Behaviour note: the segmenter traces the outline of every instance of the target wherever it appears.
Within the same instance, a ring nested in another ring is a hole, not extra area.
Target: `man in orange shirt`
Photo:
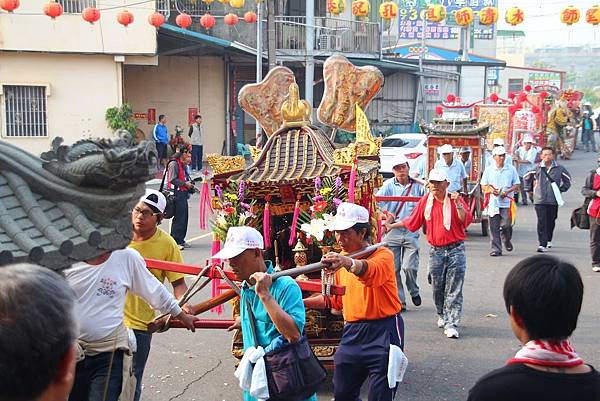
[[[406,366],[407,360],[401,350],[403,346],[404,326],[400,312],[402,306],[398,296],[393,255],[389,249],[381,247],[364,259],[353,259],[345,255],[361,250],[369,245],[370,224],[368,211],[364,207],[350,203],[340,203],[336,216],[329,229],[335,232],[336,239],[342,248],[342,253],[329,253],[323,256],[322,263],[330,265],[329,272],[335,272],[336,283],[345,287],[345,295],[326,297],[321,294],[305,299],[305,306],[319,308],[329,307],[343,310],[345,324],[340,344],[334,356],[335,369],[334,374],[334,395],[336,401],[354,401],[359,399],[361,385],[369,377],[369,400],[392,401]]]

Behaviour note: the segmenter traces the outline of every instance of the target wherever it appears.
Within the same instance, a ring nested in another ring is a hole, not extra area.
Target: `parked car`
[[[402,134],[395,134],[388,136],[383,139],[380,151],[380,162],[381,164],[380,173],[386,178],[393,176],[393,161],[397,155],[402,154],[408,159],[410,168],[412,170],[419,157],[427,153],[427,138],[425,134],[419,133],[404,133]]]

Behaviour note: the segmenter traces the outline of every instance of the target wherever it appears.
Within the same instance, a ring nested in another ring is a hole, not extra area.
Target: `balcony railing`
[[[350,54],[378,56],[380,52],[380,32],[378,23],[345,20],[325,17],[315,17],[313,26],[306,25],[306,17],[302,16],[275,16],[277,44],[278,53],[285,55],[306,54],[306,44],[305,37],[307,29],[313,29],[315,41],[312,51],[315,55],[339,52]]]
[[[96,0],[59,0],[59,3],[63,6],[63,10],[65,14],[76,14],[80,13],[87,7],[96,7]]]

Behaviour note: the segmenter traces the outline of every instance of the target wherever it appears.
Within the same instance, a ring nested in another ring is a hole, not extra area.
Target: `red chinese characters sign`
[[[147,112],[147,122],[149,125],[153,125],[156,124],[156,109],[154,108],[149,108]]]
[[[190,107],[189,109],[188,107],[188,125],[190,125],[194,123],[194,118],[199,112],[198,108],[194,107]]]

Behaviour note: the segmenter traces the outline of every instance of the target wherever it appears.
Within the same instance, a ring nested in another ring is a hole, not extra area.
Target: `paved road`
[[[423,304],[419,309],[409,304],[404,316],[406,327],[406,353],[409,359],[409,368],[396,399],[410,401],[465,400],[469,389],[482,374],[502,365],[520,346],[510,330],[502,297],[502,285],[506,274],[519,260],[534,253],[536,246],[535,214],[532,206],[519,208],[514,237],[515,251],[500,258],[491,258],[488,239],[479,236],[479,227],[473,225],[470,230],[473,234],[467,243],[468,268],[464,292],[465,304],[460,340],[447,340],[437,327],[430,286],[426,282],[426,258],[421,260],[419,282],[422,288]],[[228,401],[241,399],[241,393],[233,376],[233,359],[230,354],[231,337],[229,333],[217,330],[204,330],[193,334],[178,329],[154,336],[152,351],[145,376],[144,400]],[[573,342],[578,352],[591,364],[600,367],[600,349],[597,345],[597,337],[600,330],[599,308],[600,274],[591,271],[587,231],[569,229],[570,211],[581,204],[580,190],[586,173],[595,166],[595,154],[579,152],[574,154],[574,160],[563,162],[574,178],[573,188],[566,195],[567,204],[560,210],[552,254],[557,255],[575,264],[581,272],[585,285],[584,303]],[[197,264],[207,259],[210,253],[209,237],[205,237],[192,242],[192,248],[184,251],[185,261]],[[331,385],[326,385],[319,393],[319,400],[332,400]],[[197,199],[192,204],[192,216],[197,216]],[[189,238],[203,234],[192,227]],[[422,238],[422,254],[426,255],[428,247]],[[209,294],[203,294],[198,299],[205,299]],[[193,219],[190,227],[198,226]],[[223,317],[231,316],[228,309]]]

